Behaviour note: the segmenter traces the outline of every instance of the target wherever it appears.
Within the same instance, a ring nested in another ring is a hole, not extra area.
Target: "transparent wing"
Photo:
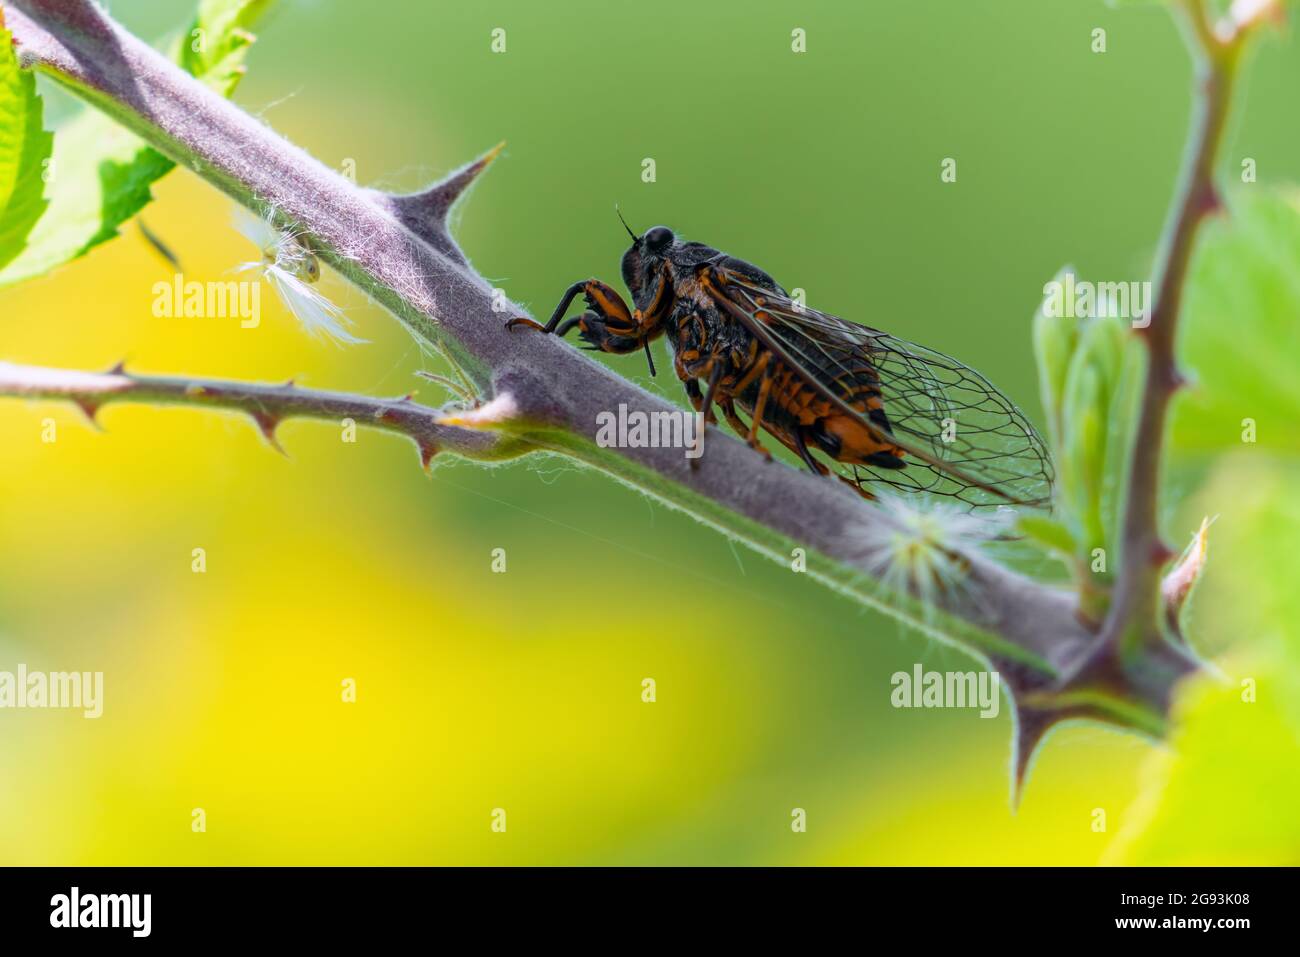
[[[780,291],[761,287],[740,273],[712,263],[701,272],[702,283],[714,300],[843,412],[857,416],[867,428],[904,449],[906,468],[888,469],[837,463],[839,472],[855,484],[880,483],[907,492],[954,497],[973,506],[1008,505],[1043,506],[1050,504],[1053,470],[1045,443],[1021,410],[982,375],[946,355],[877,330],[802,306]],[[868,419],[862,398],[878,393],[887,424],[877,416]]]

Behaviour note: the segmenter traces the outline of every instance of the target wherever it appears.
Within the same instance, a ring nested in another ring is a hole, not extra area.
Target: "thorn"
[[[1213,183],[1208,183],[1202,193],[1200,201],[1201,210],[1204,216],[1213,216],[1225,211],[1226,207],[1221,193]]]
[[[110,375],[126,375],[125,361],[127,361],[123,358],[118,360],[115,364],[108,369],[105,374]]]
[[[448,176],[433,187],[440,195],[448,208],[501,153],[507,143],[503,140],[481,156]]]
[[[1013,732],[1012,740],[1010,805],[1013,813],[1018,812],[1035,758],[1047,738],[1056,725],[1075,719],[1092,716],[1088,704],[1072,704],[1057,697],[1058,693],[1074,687],[1077,675],[1067,680],[1063,677],[1045,686],[1040,678],[1021,674],[1016,668],[999,666],[1003,689],[1012,706]]]
[[[1061,718],[1060,713],[1017,706],[1015,713],[1015,726],[1013,742],[1011,792],[1012,811],[1018,811],[1033,760],[1050,730]]]
[[[465,266],[466,260],[450,236],[447,226],[447,216],[451,208],[474,181],[499,154],[505,145],[503,141],[479,158],[465,165],[423,190],[412,194],[396,195],[374,192],[405,226],[438,249]]]
[[[452,205],[499,154],[505,145],[503,141],[482,156],[452,172],[442,179],[417,193],[390,197],[400,209],[416,212],[426,221],[438,220],[441,224]]]
[[[276,417],[263,411],[254,411],[249,413],[265,440],[274,450],[287,457],[287,453],[276,437],[276,431],[279,421]]]
[[[73,398],[71,402],[79,408],[87,422],[91,426],[97,431],[103,432],[104,430],[102,426],[97,419],[97,413],[101,403],[96,403],[86,398]]]
[[[1151,547],[1151,559],[1153,563],[1158,566],[1162,566],[1174,558],[1177,553],[1173,552],[1171,548],[1161,540],[1156,540]]]
[[[417,448],[420,458],[422,470],[427,474],[431,474],[431,464],[434,457],[439,451],[438,447],[431,441],[423,439],[416,439]]]
[[[291,377],[285,381],[282,387],[291,389],[296,386],[296,382],[295,378]]]

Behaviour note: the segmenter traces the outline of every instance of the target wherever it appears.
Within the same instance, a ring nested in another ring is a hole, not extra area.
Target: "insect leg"
[[[876,497],[862,482],[851,479],[842,474],[837,474],[836,477],[842,482],[854,490],[859,495],[863,498],[869,501],[875,501]]]
[[[712,409],[724,369],[723,363],[715,358],[710,363],[710,376],[707,391],[702,394],[697,380],[693,378],[683,379],[687,394],[697,413],[702,413],[703,419],[699,440],[700,446],[698,456],[689,460],[691,469],[698,468],[699,460],[703,453],[703,445],[708,424],[716,421]]]
[[[688,398],[691,402],[692,406],[696,412],[702,412],[704,397],[697,380],[692,378],[683,380],[683,382]]]
[[[761,378],[759,389],[751,416],[751,423],[746,438],[749,445],[771,460],[771,454],[758,439],[758,433],[772,384],[771,352],[767,352],[759,361],[762,368]]]
[[[731,395],[717,395],[714,401],[721,410],[726,421],[736,434],[750,442],[750,445],[770,459],[772,454],[758,442],[749,440],[754,431],[752,426],[745,423],[736,412],[734,401]],[[701,412],[705,408],[706,397],[701,391],[697,380],[689,379],[684,382],[687,394],[697,412]],[[717,378],[716,371],[710,376],[710,388],[714,388],[713,380]],[[692,460],[693,466],[696,460]]]
[[[704,395],[700,388],[698,381],[694,378],[682,378],[683,384],[689,400],[696,413],[700,413],[704,406]],[[699,455],[702,455],[704,436],[704,432],[702,428],[699,437],[700,447],[698,456],[688,459],[689,467],[693,470],[697,469],[699,464]],[[679,368],[679,376],[682,373]]]
[[[730,396],[721,396],[718,400],[717,405],[722,410],[723,416],[730,427],[742,438],[746,438],[749,432],[749,427],[739,416],[736,411],[734,401]]]
[[[826,476],[829,472],[829,468],[816,460],[807,448],[803,426],[794,430],[794,439],[795,449],[806,465],[818,476]]]
[[[807,447],[806,440],[806,427],[800,427],[794,431],[794,448],[812,471],[819,476],[826,476],[831,474],[831,468],[817,461],[811,454]],[[861,483],[836,472],[835,477],[851,488],[864,499],[874,501],[876,497]]]
[[[707,389],[704,395],[702,412],[704,416],[704,424],[706,425],[717,422],[712,408],[716,398],[719,384],[725,368],[722,362],[716,358],[710,361],[711,370]]]
[[[563,317],[576,297],[585,291],[586,284],[595,280],[583,280],[574,283],[566,290],[560,302],[547,323],[543,325],[530,318],[524,317],[514,317],[507,322],[506,327],[510,329],[517,325],[521,325],[532,328],[547,334],[555,333]],[[570,320],[558,334],[563,336],[576,324],[578,320]]]
[[[763,407],[767,402],[767,394],[772,388],[768,366],[772,357],[769,352],[756,362],[735,385],[727,385],[727,394],[718,396],[718,408],[723,411],[723,417],[732,427],[732,431],[749,443],[750,449],[759,452],[771,459],[772,455],[758,440],[758,427],[763,418]],[[757,376],[763,376],[763,383],[748,426],[736,413],[736,395],[745,389]]]
[[[508,329],[521,325],[549,334],[565,335],[576,326],[580,332],[580,337],[592,350],[618,354],[628,353],[640,349],[645,350],[651,374],[656,373],[648,344],[662,333],[662,316],[658,313],[643,314],[640,310],[631,311],[618,293],[608,285],[596,279],[589,279],[575,283],[569,287],[548,322],[544,325],[525,317],[514,317],[506,323]],[[563,316],[579,293],[585,298],[588,309],[579,316],[565,320]]]

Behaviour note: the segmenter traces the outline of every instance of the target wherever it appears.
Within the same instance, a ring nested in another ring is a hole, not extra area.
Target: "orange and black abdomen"
[[[903,468],[903,451],[887,440],[890,424],[882,397],[878,371],[854,343],[842,345],[832,342],[819,343],[815,354],[797,356],[801,366],[797,369],[768,352],[751,331],[721,311],[712,300],[698,292],[691,278],[676,278],[677,307],[667,323],[668,337],[678,357],[694,363],[710,355],[725,357],[728,364],[720,391],[752,419],[765,374],[771,379],[760,426],[802,457],[801,445],[821,451],[839,462],[887,468]],[[851,416],[824,396],[828,389],[861,416]],[[755,317],[762,322],[766,313],[760,311]],[[766,354],[766,371],[761,367]]]
[[[831,355],[820,355],[821,363],[811,363],[806,371],[794,369],[774,357],[770,359],[771,385],[761,425],[789,447],[797,450],[796,432],[801,431],[806,441],[839,462],[889,468],[903,468],[902,450],[885,438],[890,427],[875,368],[852,354],[837,355],[831,348]],[[822,384],[832,390],[863,418],[850,416],[828,400],[808,382],[808,373],[820,374]],[[758,394],[758,383],[750,383],[737,398],[738,405],[751,416]]]

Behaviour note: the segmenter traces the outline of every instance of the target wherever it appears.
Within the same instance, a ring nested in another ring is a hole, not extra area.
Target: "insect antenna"
[[[615,207],[618,217],[631,238],[636,242],[640,242],[640,237],[635,234],[628,225],[622,215],[617,203]]]

